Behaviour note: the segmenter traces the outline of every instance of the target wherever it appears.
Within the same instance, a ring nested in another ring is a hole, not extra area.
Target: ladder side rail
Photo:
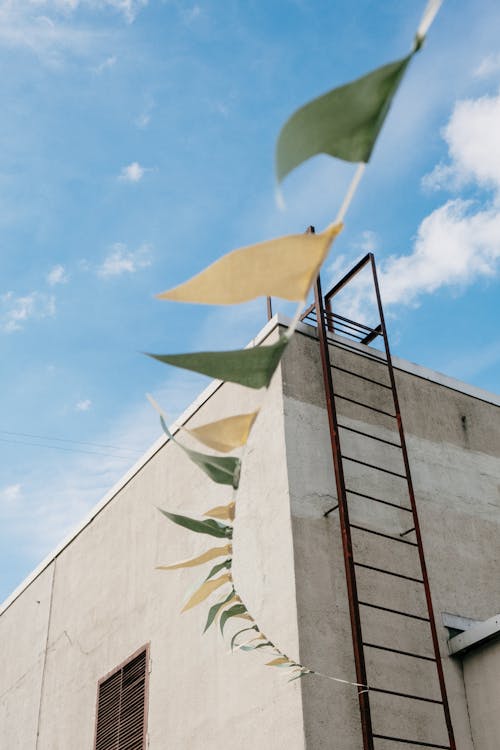
[[[412,512],[422,574],[433,645],[445,719],[451,750],[456,750],[456,746],[447,695],[435,622],[434,612],[427,571],[415,497],[408,456],[394,372],[383,311],[374,255],[369,253],[378,310],[385,350],[396,415],[404,465],[407,477],[408,491]]]
[[[332,453],[334,463],[340,525],[341,530],[352,637],[357,682],[367,686],[367,679],[356,578],[345,481],[341,455],[340,442],[330,359],[320,278],[318,277],[315,288],[315,301],[317,317],[317,323],[330,433]],[[358,695],[364,750],[374,750],[374,746],[369,693],[358,688]]]

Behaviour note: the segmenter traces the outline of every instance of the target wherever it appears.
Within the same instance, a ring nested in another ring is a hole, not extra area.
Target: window
[[[95,750],[146,750],[146,729],[148,673],[149,649],[146,645],[133,655],[118,668],[99,681],[98,686]]]

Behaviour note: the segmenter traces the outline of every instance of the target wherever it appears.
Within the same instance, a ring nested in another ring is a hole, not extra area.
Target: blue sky
[[[265,322],[264,301],[229,310],[158,302],[152,294],[178,283],[230,249],[315,224],[319,229],[332,220],[354,167],[320,156],[295,171],[284,184],[286,210],[279,210],[274,198],[273,149],[279,128],[295,108],[315,96],[407,52],[425,2],[415,0],[267,0],[0,0],[0,38],[2,117],[0,121],[0,345],[2,352],[0,499],[1,601],[103,494],[159,434],[157,419],[144,398],[146,390],[156,394],[169,414],[175,416],[205,384],[203,380],[164,368],[140,354],[142,350],[170,352],[244,345]],[[493,0],[446,2],[401,88],[340,237],[324,269],[324,284],[370,249],[376,252],[394,353],[492,391],[499,391],[500,337],[498,332],[500,249],[500,6]],[[349,300],[353,309],[363,309],[363,287]]]

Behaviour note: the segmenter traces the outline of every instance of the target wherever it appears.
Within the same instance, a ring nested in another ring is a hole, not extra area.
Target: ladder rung
[[[335,397],[349,402],[354,404],[381,414],[391,418],[396,419],[396,415],[386,411],[379,409],[375,407],[345,396],[335,393]]]
[[[378,734],[373,734],[373,739],[379,739],[401,743],[406,744],[410,744],[419,746],[423,747],[434,748],[441,750],[451,750],[449,745],[445,746],[421,741],[382,735]]]
[[[417,583],[422,584],[425,582],[421,579],[419,579],[409,576],[370,565],[357,562],[353,562],[355,566],[370,570],[392,576],[411,581]]]
[[[368,495],[351,489],[346,489],[346,493],[354,494],[367,499],[396,508],[396,509],[408,512],[413,513],[412,508],[404,507],[406,506],[401,506],[395,503]]]
[[[399,449],[403,449],[402,448],[401,444],[379,437],[363,431],[352,428],[342,424],[338,423],[338,427],[346,430],[360,435],[391,446]]]
[[[375,688],[370,686],[369,688],[370,692],[376,692],[391,695],[408,699],[413,700],[417,700],[430,703],[442,705],[443,701],[439,699],[433,699],[420,696],[393,691],[379,688]]]
[[[397,610],[379,605],[377,605],[359,600],[358,602],[360,605],[391,613],[403,616],[420,621],[426,622],[430,622],[429,618]]]
[[[351,457],[350,456],[342,455],[341,458],[367,467],[385,473],[395,476],[399,478],[407,480],[407,475],[398,473],[388,469]]]
[[[395,537],[385,533],[364,527],[360,526],[356,524],[350,524],[351,528],[352,528],[368,533],[379,536],[384,538],[411,546],[418,547],[418,544],[399,537]]]
[[[433,657],[425,656],[393,648],[371,643],[364,642],[362,646],[389,652],[424,660],[435,662],[437,660]]]
[[[370,334],[376,330],[366,325],[345,317],[337,313],[330,312],[326,309],[324,312],[326,319],[330,319],[339,320],[348,323],[357,327],[358,328],[363,329]]]
[[[363,331],[349,324],[342,321],[338,321],[332,318],[326,320],[327,326],[330,325],[334,332],[340,335],[350,336],[357,339],[361,342],[365,338],[367,337],[366,332]]]
[[[332,368],[366,381],[384,388],[391,390],[391,386],[374,379],[370,378],[338,365],[331,364]]]
[[[383,335],[382,326],[379,324],[376,328],[372,330],[372,332],[365,337],[361,342],[362,344],[367,345],[371,343],[376,337],[380,335],[380,336]]]

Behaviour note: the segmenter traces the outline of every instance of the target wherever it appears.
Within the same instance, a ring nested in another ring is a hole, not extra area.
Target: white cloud
[[[444,286],[456,285],[467,286],[482,276],[492,276],[497,272],[500,259],[500,213],[496,207],[474,212],[472,202],[456,199],[447,202],[424,219],[419,228],[413,251],[409,256],[391,257],[382,264],[381,283],[385,304],[412,303],[423,293],[431,293]]]
[[[384,305],[417,305],[421,295],[432,293],[448,286],[461,290],[482,278],[495,277],[500,270],[500,94],[457,102],[448,123],[442,132],[448,147],[449,162],[439,164],[423,180],[426,187],[456,191],[469,186],[489,191],[490,196],[481,207],[473,200],[455,197],[438,207],[422,220],[418,228],[411,253],[382,259],[379,263],[378,273]],[[345,291],[341,311],[362,322],[373,310],[370,295],[373,286],[369,276],[360,275]],[[330,274],[346,267],[342,257],[334,268],[329,268]],[[370,235],[364,239],[370,244]]]
[[[151,265],[151,246],[147,244],[142,244],[136,252],[128,251],[126,245],[122,243],[115,243],[112,247],[111,251],[97,270],[98,275],[102,277],[109,277],[121,275],[125,273],[134,273],[141,269]]]
[[[428,187],[436,187],[454,190],[471,183],[489,189],[500,191],[500,94],[493,96],[487,96],[457,102],[450,119],[442,134],[448,146],[450,160],[448,164],[439,163],[429,175],[424,176],[424,184]]]
[[[374,252],[378,247],[378,239],[377,235],[374,231],[370,230],[364,230],[361,234],[360,239],[356,243],[356,248],[366,253]]]
[[[108,69],[114,67],[117,61],[117,57],[115,56],[108,57],[99,64],[91,69],[95,74],[99,75]]]
[[[4,47],[22,49],[32,52],[46,65],[59,67],[67,56],[89,56],[95,53],[96,48],[106,35],[104,31],[98,31],[87,24],[81,22],[77,12],[81,9],[95,11],[116,10],[127,22],[132,23],[139,12],[148,4],[148,0],[0,0],[0,41]]]
[[[149,93],[145,97],[143,111],[135,118],[134,122],[137,127],[142,129],[146,128],[149,124],[151,120],[152,116],[152,112],[156,104],[154,99]]]
[[[3,507],[7,506],[13,506],[20,500],[21,496],[22,485],[19,483],[5,486],[0,492],[0,503]]]
[[[126,182],[136,183],[140,181],[143,177],[147,169],[143,167],[137,162],[130,163],[130,165],[123,167],[119,176],[119,179]]]
[[[185,8],[181,10],[181,17],[183,21],[187,26],[191,24],[202,15],[202,8],[197,4],[196,4],[189,8]]]
[[[125,17],[127,21],[132,22],[140,11],[140,10],[148,5],[148,0],[15,0],[15,4],[18,9],[26,11],[33,10],[37,10],[42,12],[68,15],[82,8],[87,7],[93,10],[100,11],[111,9],[118,11]],[[7,0],[6,7],[8,8],[14,4]]]
[[[17,296],[11,291],[0,295],[0,329],[7,333],[10,333],[21,330],[26,322],[31,319],[40,319],[50,317],[54,317],[56,312],[55,297],[41,293],[35,292],[22,296]]]
[[[83,412],[88,411],[91,407],[93,402],[89,399],[84,399],[86,400],[81,400],[76,403],[75,406],[76,411]]]
[[[69,278],[63,265],[57,264],[59,265],[54,266],[47,275],[47,281],[50,286],[67,283]]]
[[[480,64],[474,72],[474,75],[479,78],[488,78],[493,75],[500,71],[500,54],[490,54],[482,60]]]

